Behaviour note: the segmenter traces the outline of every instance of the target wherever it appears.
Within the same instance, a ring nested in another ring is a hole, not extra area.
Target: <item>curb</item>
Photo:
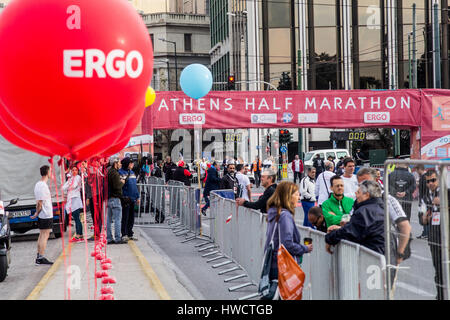
[[[129,240],[128,243],[131,249],[135,255],[139,262],[145,274],[149,280],[151,285],[155,290],[161,299],[162,300],[171,300],[171,298],[154,271],[140,250],[132,240]]]

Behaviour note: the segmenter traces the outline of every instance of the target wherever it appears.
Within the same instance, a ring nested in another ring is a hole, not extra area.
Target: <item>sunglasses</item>
[[[437,181],[437,178],[433,178],[432,179],[428,179],[427,178],[426,183],[432,183]]]

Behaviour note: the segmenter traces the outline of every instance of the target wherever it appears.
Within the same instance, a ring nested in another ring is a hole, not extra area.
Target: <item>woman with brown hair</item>
[[[278,275],[277,255],[280,241],[294,258],[298,263],[300,257],[304,254],[312,251],[312,244],[308,245],[301,244],[301,237],[294,220],[295,210],[300,196],[298,186],[292,182],[284,181],[278,185],[274,193],[269,199],[267,203],[268,214],[267,212],[268,225],[266,235],[265,251],[273,238],[274,251],[273,251],[270,274],[269,276],[270,280],[277,279]]]

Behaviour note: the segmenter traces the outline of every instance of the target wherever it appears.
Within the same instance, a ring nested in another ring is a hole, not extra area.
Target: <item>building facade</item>
[[[450,88],[449,79],[448,48],[450,40],[448,29],[448,0],[258,0],[210,0],[211,14],[211,60],[214,79],[218,83],[226,81],[228,75],[233,74],[237,80],[236,90],[266,90],[278,87],[282,72],[288,72],[292,82],[292,89],[313,90],[386,89],[423,88]],[[302,135],[304,151],[308,151],[311,147],[315,149],[332,144],[329,140],[329,130],[317,129],[304,129]],[[251,147],[261,146],[263,142],[253,132],[251,140],[257,140]],[[226,85],[216,85],[215,90],[226,90]],[[295,142],[298,135],[294,132]]]

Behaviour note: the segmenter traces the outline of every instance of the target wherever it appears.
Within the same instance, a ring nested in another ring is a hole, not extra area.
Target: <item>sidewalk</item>
[[[66,244],[66,255],[61,254],[54,264],[45,275],[27,298],[29,300],[60,300],[69,299],[68,285],[70,284],[70,300],[93,300],[95,291],[95,299],[100,299],[102,286],[112,286],[114,300],[166,300],[175,299],[192,300],[193,298],[190,294],[178,281],[164,265],[161,258],[148,244],[146,240],[143,238],[138,241],[130,241],[126,244],[111,244],[106,247],[107,258],[111,259],[112,269],[106,271],[110,277],[115,277],[116,283],[103,285],[101,278],[95,281],[95,272],[102,271],[101,264],[97,259],[97,266],[93,265],[95,260],[91,255],[94,249],[94,242],[82,242]],[[67,277],[64,276],[64,270],[67,270]],[[88,270],[86,260],[90,266]],[[89,250],[86,254],[86,245]],[[97,290],[94,289],[97,282]]]

